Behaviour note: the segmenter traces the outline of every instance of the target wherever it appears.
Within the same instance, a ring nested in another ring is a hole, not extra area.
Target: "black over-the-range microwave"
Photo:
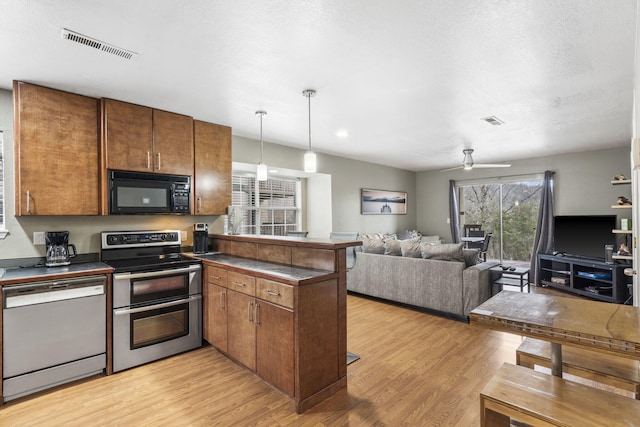
[[[108,170],[109,196],[109,214],[190,214],[190,203],[191,177],[187,176]]]

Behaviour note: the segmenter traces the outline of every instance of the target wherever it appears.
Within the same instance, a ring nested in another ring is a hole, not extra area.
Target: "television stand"
[[[538,278],[540,286],[547,286],[601,301],[623,304],[629,296],[628,283],[632,281],[631,277],[625,276],[623,270],[629,266],[625,264],[608,264],[601,261],[543,254],[538,254]]]

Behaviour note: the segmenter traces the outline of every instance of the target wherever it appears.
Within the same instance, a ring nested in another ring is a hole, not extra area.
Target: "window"
[[[232,181],[233,186],[232,195],[232,205],[241,207],[243,216],[240,232],[250,234],[284,236],[287,231],[299,230],[301,225],[301,181],[290,179],[270,179],[266,181],[257,181],[255,176],[234,174]]]
[[[536,175],[531,175],[470,182],[459,182],[460,218],[461,228],[466,224],[479,224],[485,233],[493,233],[487,252],[487,259],[529,264],[532,252],[542,187],[542,176]]]

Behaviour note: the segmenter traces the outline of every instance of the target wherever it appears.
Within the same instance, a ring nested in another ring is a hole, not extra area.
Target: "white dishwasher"
[[[102,372],[106,366],[106,275],[96,275],[83,277],[3,287],[3,397],[5,402],[58,385]]]

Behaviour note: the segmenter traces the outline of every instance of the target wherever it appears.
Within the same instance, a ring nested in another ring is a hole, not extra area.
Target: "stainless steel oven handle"
[[[160,276],[164,276],[168,274],[181,273],[195,271],[200,270],[201,266],[199,264],[195,264],[185,268],[174,269],[170,269],[158,271],[137,273],[126,273],[116,274],[113,276],[114,280],[127,279],[134,279],[139,278]]]
[[[194,300],[201,299],[201,296],[197,295],[198,296],[189,296],[188,298],[147,306],[135,308],[122,308],[114,310],[114,315],[122,315],[138,313],[147,311],[152,310],[174,306],[184,304]]]

